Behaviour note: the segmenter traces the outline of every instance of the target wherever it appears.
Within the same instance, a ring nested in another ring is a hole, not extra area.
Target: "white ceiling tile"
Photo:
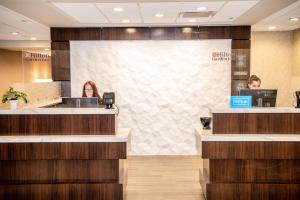
[[[91,3],[52,3],[68,15],[72,17],[81,23],[108,23],[107,19],[103,16],[95,5]]]
[[[121,23],[123,19],[131,20],[130,21],[130,23],[141,23],[142,21],[141,17],[139,13],[139,8],[137,4],[138,3],[97,3],[96,5],[101,12],[106,16],[111,23]],[[114,12],[114,8],[121,8],[124,10],[121,12]]]
[[[45,38],[49,39],[50,37],[50,32],[49,28],[26,17],[20,14],[6,8],[7,7],[0,6],[0,31],[2,34],[6,34],[11,35],[11,32],[18,32],[20,33],[16,36],[10,37],[8,38],[17,39],[30,39],[30,37],[35,37],[38,39],[45,39]]]
[[[214,17],[209,21],[214,22],[219,22],[230,21],[234,20],[239,17],[245,13],[259,2],[259,0],[255,1],[230,1],[226,3]],[[234,18],[231,20],[229,20],[229,18]]]
[[[196,10],[198,9],[196,8],[205,7],[207,8],[206,11],[217,11],[224,5],[226,1],[219,1],[215,2],[184,2],[180,3],[180,7],[179,12],[200,12]]]
[[[300,1],[298,1],[285,8],[260,21],[254,25],[252,27],[254,31],[268,31],[268,27],[271,26],[275,26],[277,31],[279,30],[281,31],[294,30],[300,27],[300,20],[298,21],[293,22],[289,20],[292,17],[299,17],[300,19]]]
[[[180,3],[139,3],[141,11],[142,16],[145,23],[175,23],[176,18],[179,13],[180,7]],[[155,14],[157,14],[160,13],[164,15],[164,17],[155,17]]]
[[[218,11],[225,3],[225,1],[221,1],[219,2],[196,2],[180,3],[180,6],[179,13],[182,12],[199,12],[197,9],[197,8],[204,7],[207,9],[204,11]],[[207,23],[211,18],[212,17],[203,17],[199,18],[192,18],[196,21],[195,24],[203,23]],[[190,18],[186,18],[178,17],[176,21],[176,22],[181,23],[189,23]],[[191,24],[193,24],[192,22]]]

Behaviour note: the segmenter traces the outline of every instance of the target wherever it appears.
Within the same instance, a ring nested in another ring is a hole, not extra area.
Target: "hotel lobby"
[[[191,0],[187,1],[163,0],[0,0],[0,178],[0,200],[170,200],[300,200],[300,0]]]

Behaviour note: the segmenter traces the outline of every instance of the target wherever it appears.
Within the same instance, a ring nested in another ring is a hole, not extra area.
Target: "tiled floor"
[[[202,160],[197,156],[136,156],[128,158],[128,179],[126,200],[204,200],[202,193],[199,182],[199,170]]]

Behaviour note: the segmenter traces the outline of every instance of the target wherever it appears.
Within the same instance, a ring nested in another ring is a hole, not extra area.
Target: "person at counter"
[[[98,99],[100,105],[102,101],[102,99],[99,94],[96,85],[93,81],[88,81],[86,82],[85,82],[83,86],[82,97],[97,97]]]
[[[247,82],[247,85],[248,89],[260,89],[261,81],[261,80],[258,76],[254,75],[253,75],[250,77],[249,78]]]

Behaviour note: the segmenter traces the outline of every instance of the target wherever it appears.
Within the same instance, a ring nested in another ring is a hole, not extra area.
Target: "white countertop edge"
[[[287,107],[276,107],[274,108],[253,108],[247,109],[229,108],[215,108],[211,109],[211,113],[300,113],[300,109],[299,108]]]
[[[206,130],[196,129],[196,134],[198,138],[199,136],[200,141],[231,141],[258,142],[262,141],[269,142],[275,141],[282,142],[300,142],[300,133],[299,135],[295,134],[211,134],[211,130]]]
[[[41,115],[45,114],[49,115],[54,114],[52,115],[59,114],[117,114],[117,109],[113,108],[114,109],[96,108],[26,108],[22,109],[18,109],[14,110],[8,109],[0,109],[0,115],[4,114],[7,115],[12,115],[17,114],[15,115],[30,114],[41,114]]]
[[[126,142],[128,141],[130,136],[131,130],[130,128],[122,128],[118,129],[118,133],[115,135],[52,135],[30,136],[0,136],[0,143],[80,143],[84,142],[85,143],[112,142]]]

